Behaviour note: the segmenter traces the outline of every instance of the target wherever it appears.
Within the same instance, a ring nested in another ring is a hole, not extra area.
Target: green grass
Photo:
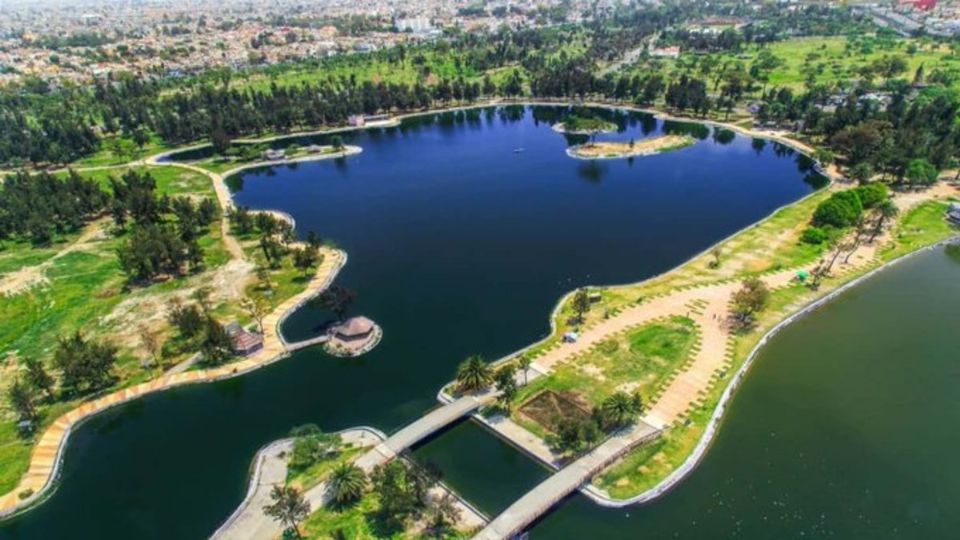
[[[87,334],[121,343],[129,337],[120,320],[104,321],[123,300],[141,301],[185,287],[194,278],[186,277],[125,291],[126,278],[120,268],[115,251],[123,239],[109,234],[106,219],[99,225],[105,232],[46,265],[41,272],[46,281],[26,291],[0,297],[0,358],[0,393],[5,392],[14,372],[13,357],[33,357],[49,363],[58,338],[80,330]],[[32,441],[19,439],[14,420],[4,399],[0,404],[0,494],[13,488],[28,465]],[[37,248],[26,242],[6,241],[0,253],[0,272],[6,273],[47,262],[78,238],[78,232],[57,239],[53,246]],[[212,185],[207,177],[201,174],[166,166],[150,168],[161,194],[214,196]],[[145,370],[140,365],[139,356],[131,349],[121,346],[115,371],[117,378],[115,389],[144,381],[156,375],[156,371]],[[219,224],[214,224],[200,242],[205,251],[205,263],[209,270],[225,264],[230,258],[222,241]],[[41,406],[42,419],[38,428],[38,434],[58,416],[76,405],[78,401],[62,401]],[[117,174],[123,170],[111,170],[80,173],[105,183],[111,174]],[[125,318],[138,316],[135,310]]]
[[[105,136],[101,141],[100,149],[95,153],[83,159],[73,162],[70,166],[79,167],[92,167],[121,165],[128,162],[141,159],[164,151],[176,148],[164,142],[156,135],[151,135],[150,140],[141,149],[133,145],[129,154],[116,154],[112,142],[116,136]]]
[[[960,227],[951,224],[944,218],[948,207],[947,203],[936,201],[930,201],[921,204],[909,210],[897,224],[893,232],[896,242],[882,250],[880,255],[883,260],[891,260],[927,245],[935,243],[960,233]]]
[[[111,177],[119,179],[128,171],[132,170],[140,173],[149,172],[156,182],[157,191],[158,195],[190,195],[215,197],[215,193],[212,183],[208,177],[200,173],[169,165],[160,165],[156,166],[138,166],[88,171],[77,171],[81,176],[96,181],[105,189],[109,190]],[[59,171],[56,175],[63,177],[67,176],[67,171]]]
[[[317,509],[310,516],[303,525],[306,539],[332,539],[337,531],[343,533],[345,538],[352,540],[412,540],[425,537],[406,531],[385,531],[377,525],[375,515],[380,507],[379,497],[374,493],[368,492],[361,500],[349,507],[338,510],[327,507]],[[461,533],[453,533],[443,537],[447,540],[456,540],[468,538],[471,536]]]
[[[698,335],[696,326],[691,319],[683,317],[673,317],[667,320],[650,323],[609,338],[588,352],[558,366],[547,376],[539,378],[522,388],[515,399],[515,403],[522,403],[541,391],[572,392],[582,395],[591,405],[597,406],[607,397],[619,390],[636,391],[646,400],[655,394],[671,374],[689,358]]]
[[[301,490],[309,489],[323,482],[330,473],[339,466],[345,463],[351,462],[365,450],[364,448],[350,447],[345,447],[336,455],[326,459],[322,459],[309,467],[301,471],[296,471],[290,470],[286,479],[287,485],[291,485],[296,487]]]

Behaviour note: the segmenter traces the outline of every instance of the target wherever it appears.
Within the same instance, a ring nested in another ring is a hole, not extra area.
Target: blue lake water
[[[351,134],[346,142],[363,147],[363,153],[350,158],[247,171],[235,180],[237,204],[282,210],[294,216],[301,236],[311,229],[348,251],[349,263],[336,281],[360,294],[351,312],[367,315],[383,326],[384,339],[374,352],[355,360],[334,359],[313,348],[259,371],[229,381],[175,389],[114,409],[87,422],[70,438],[59,488],[41,507],[0,526],[0,538],[202,538],[214,530],[243,497],[250,460],[259,446],[285,435],[292,426],[313,421],[327,431],[365,424],[392,431],[435,405],[435,394],[465,356],[476,353],[494,359],[546,335],[549,311],[562,293],[582,285],[635,281],[668,270],[726,236],[813,191],[823,180],[811,172],[811,161],[782,146],[692,124],[664,123],[644,114],[616,115],[621,131],[599,137],[626,141],[680,130],[701,138],[695,145],[675,152],[629,160],[579,161],[564,153],[571,140],[550,129],[562,109],[512,107],[426,116],[405,121],[401,127]],[[477,504],[489,511],[502,507],[544,475],[534,463],[507,457],[500,444],[479,443],[470,447],[489,450],[491,467],[504,462],[526,480],[479,493]],[[282,328],[290,340],[311,336],[330,316],[308,307],[293,315]],[[454,449],[460,437],[475,437],[469,425],[450,430]],[[417,452],[439,461],[445,460],[428,443]],[[299,145],[326,138],[297,138]]]

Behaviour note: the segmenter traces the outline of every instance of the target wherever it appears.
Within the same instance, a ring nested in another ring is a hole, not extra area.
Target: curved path
[[[657,436],[660,431],[683,419],[691,408],[699,405],[723,371],[731,367],[734,334],[725,322],[732,296],[740,287],[739,281],[728,281],[682,289],[653,298],[584,330],[577,342],[552,349],[535,361],[533,369],[548,375],[553,367],[587,351],[611,335],[672,315],[684,315],[694,320],[701,332],[701,344],[693,358],[670,382],[635,426],[608,439],[586,455],[562,469],[519,499],[474,538],[481,540],[509,538],[518,533],[567,495],[578,488],[599,503],[609,506],[619,506],[649,500],[663,493],[687,474],[700,458],[715,430],[730,390],[722,398],[697,448],[678,470],[652,489],[626,501],[615,501],[588,482],[607,465],[632,448]],[[877,249],[889,239],[889,231],[872,243],[860,245],[849,257],[838,258],[831,273],[835,277],[855,273],[877,264]],[[895,194],[893,199],[901,213],[922,202],[960,194],[957,188],[946,183],[925,191]],[[761,278],[771,290],[789,286],[801,267],[766,274]],[[818,305],[852,284],[848,284],[828,290],[823,288],[821,297],[807,306],[800,313]],[[509,430],[493,429],[522,447],[526,447],[524,438],[517,438],[519,426],[512,424]],[[544,446],[537,445],[527,451],[550,464],[558,464],[560,456],[551,454],[543,456]],[[742,370],[730,383],[735,386],[742,375]],[[762,346],[764,338],[753,351]]]
[[[56,479],[64,449],[71,431],[91,416],[110,408],[162,390],[186,384],[215,381],[247,373],[285,357],[289,352],[280,332],[280,325],[287,316],[329,286],[347,260],[346,253],[340,250],[324,247],[320,249],[324,259],[303,291],[281,303],[263,320],[264,346],[257,352],[234,362],[214,368],[167,374],[151,381],[124,388],[85,402],[56,419],[38,438],[31,455],[29,467],[16,487],[0,497],[0,518],[4,518],[40,502]],[[192,165],[172,162],[162,164],[157,161],[171,153],[167,152],[133,163],[179,167],[201,173],[212,179],[222,209],[232,208],[233,204],[223,176]],[[229,224],[225,214],[222,223],[225,242],[233,257],[242,260],[245,256],[241,246],[229,232]],[[358,152],[352,149],[349,153],[312,156],[316,159],[334,158]],[[239,167],[233,171],[262,165],[256,163]]]
[[[263,507],[271,503],[270,492],[274,486],[286,484],[289,456],[292,451],[294,439],[289,438],[276,441],[266,446],[257,453],[249,490],[244,500],[235,512],[210,537],[222,540],[242,540],[262,538],[274,538],[282,532],[282,527],[273,519],[264,514]],[[337,433],[344,444],[362,448],[370,447],[382,441],[385,437],[381,432],[369,428],[351,428]],[[311,500],[311,508],[316,508]]]

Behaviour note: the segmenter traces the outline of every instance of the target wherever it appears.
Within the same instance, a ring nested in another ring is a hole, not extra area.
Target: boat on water
[[[522,153],[524,150],[524,148],[522,147],[518,147],[513,150],[513,153]]]

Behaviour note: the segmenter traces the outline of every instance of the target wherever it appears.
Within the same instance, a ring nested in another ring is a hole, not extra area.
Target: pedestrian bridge
[[[502,540],[514,537],[568,495],[587,482],[607,465],[635,446],[658,436],[662,431],[642,421],[638,423],[612,436],[599,446],[582,457],[562,469],[528,492],[500,514],[475,536],[473,540]]]
[[[475,396],[471,395],[462,397],[448,404],[433,410],[419,419],[406,426],[356,460],[355,464],[366,472],[370,472],[378,465],[384,464],[419,442],[456,421],[470,414],[482,406],[495,400],[498,394],[496,391]]]

